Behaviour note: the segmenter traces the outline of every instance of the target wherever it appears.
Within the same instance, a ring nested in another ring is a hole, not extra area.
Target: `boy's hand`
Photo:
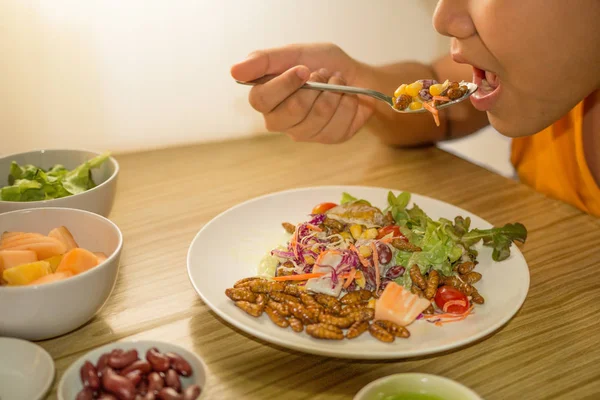
[[[310,141],[330,144],[343,142],[351,138],[365,123],[373,112],[375,99],[353,95],[299,89],[305,82],[310,81],[344,85],[360,86],[361,65],[346,54],[337,46],[329,44],[310,44],[306,45],[293,45],[254,52],[245,60],[231,67],[232,78],[242,81],[251,81],[267,75],[280,75],[265,83],[254,86],[250,91],[249,100],[251,106],[263,115],[266,127],[269,131],[284,132],[296,141]]]

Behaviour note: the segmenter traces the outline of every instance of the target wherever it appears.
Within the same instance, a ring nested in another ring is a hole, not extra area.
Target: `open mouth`
[[[478,86],[478,90],[471,96],[471,101],[475,108],[481,111],[487,111],[492,108],[500,94],[501,85],[498,76],[492,72],[483,70],[473,66],[473,82]]]

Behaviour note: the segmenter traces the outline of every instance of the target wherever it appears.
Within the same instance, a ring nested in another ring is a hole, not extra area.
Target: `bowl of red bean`
[[[72,364],[63,375],[58,385],[57,394],[59,400],[194,400],[201,399],[206,380],[206,369],[202,360],[195,353],[173,344],[156,341],[120,341],[98,348],[88,353]]]

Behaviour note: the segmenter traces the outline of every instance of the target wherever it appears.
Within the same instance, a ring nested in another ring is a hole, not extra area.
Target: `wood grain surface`
[[[569,399],[600,398],[600,331],[598,323],[600,283],[600,224],[599,220],[514,182],[433,147],[405,150],[384,147],[371,135],[363,132],[348,143],[332,146],[295,143],[285,136],[271,135],[229,142],[206,144],[116,156],[121,166],[116,203],[110,218],[122,229],[125,243],[117,285],[104,309],[84,327],[61,337],[39,343],[53,356],[58,371],[49,398],[56,398],[56,386],[67,366],[97,346],[124,339],[157,339],[176,343],[196,352],[208,365],[208,379],[204,399],[351,399],[363,386],[376,379],[393,373],[415,371],[443,375],[466,385],[486,399]],[[521,310],[509,323],[482,341],[450,352],[421,358],[381,362],[344,360],[303,354],[265,343],[237,330],[216,316],[200,299],[191,286],[186,269],[187,250],[195,234],[217,214],[245,200],[271,192],[298,187],[347,184],[386,187],[430,196],[463,208],[495,224],[519,221],[529,229],[528,241],[521,247],[531,270],[530,292]]]

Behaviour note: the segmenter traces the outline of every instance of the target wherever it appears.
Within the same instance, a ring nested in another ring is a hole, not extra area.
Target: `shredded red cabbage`
[[[289,251],[273,250],[271,251],[271,255],[274,255],[281,258],[292,258],[294,257],[294,253]]]
[[[323,223],[326,217],[326,215],[324,214],[310,214],[311,218],[312,218],[309,222],[309,224],[313,225],[317,225],[317,226]]]

